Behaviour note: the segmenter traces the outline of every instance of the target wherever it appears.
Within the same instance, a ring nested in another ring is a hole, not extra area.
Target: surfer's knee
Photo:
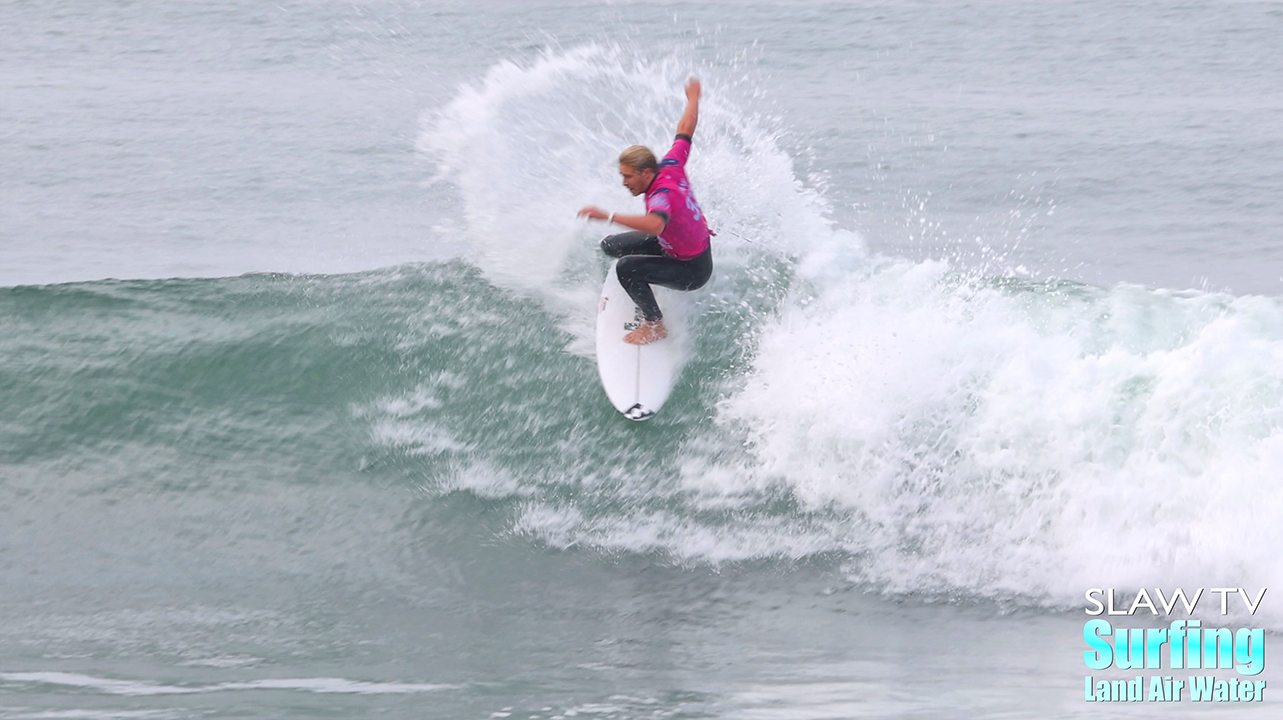
[[[610,257],[621,258],[629,255],[634,254],[634,247],[637,243],[637,237],[639,234],[635,232],[625,232],[610,235],[604,238],[600,243],[601,250]]]
[[[616,265],[616,274],[622,286],[628,287],[633,276],[637,273],[640,260],[639,256],[629,255],[620,257]]]

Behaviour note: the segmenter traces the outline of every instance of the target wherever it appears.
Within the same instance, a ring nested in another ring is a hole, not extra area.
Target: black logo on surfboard
[[[624,323],[624,329],[630,331],[638,329],[645,320],[644,316],[640,308],[634,307],[635,312],[633,320]]]
[[[654,411],[644,409],[640,403],[636,403],[622,413],[629,420],[640,421],[647,419],[655,414]]]

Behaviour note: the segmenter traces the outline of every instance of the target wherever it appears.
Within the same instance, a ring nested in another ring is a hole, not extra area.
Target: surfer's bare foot
[[[636,345],[644,345],[664,338],[668,335],[662,319],[652,322],[644,322],[640,327],[624,336],[624,342]]]

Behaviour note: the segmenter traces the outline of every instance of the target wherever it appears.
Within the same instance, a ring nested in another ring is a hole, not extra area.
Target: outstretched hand
[[[686,84],[685,90],[688,101],[698,101],[701,91],[701,85],[699,79],[691,77]]]
[[[580,217],[585,217],[598,220],[606,220],[609,216],[608,214],[593,206],[587,206],[578,211],[577,216]]]

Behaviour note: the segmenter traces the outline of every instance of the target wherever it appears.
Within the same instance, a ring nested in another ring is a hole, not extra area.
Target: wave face
[[[831,228],[823,199],[802,185],[768,124],[723,99],[709,94],[689,172],[716,229],[717,279],[707,293],[690,296],[698,346],[665,424],[607,443],[610,453],[570,454],[579,461],[536,478],[513,467],[505,480],[465,473],[452,481],[522,502],[517,528],[556,546],[582,544],[710,561],[837,552],[848,558],[853,577],[893,591],[1018,596],[1052,604],[1076,604],[1083,588],[1194,585],[1251,578],[1265,586],[1280,573],[1268,550],[1279,541],[1283,467],[1283,307],[1273,298],[1031,281],[938,263],[870,256],[859,237]],[[614,175],[613,152],[636,141],[665,142],[680,104],[681,63],[636,61],[622,49],[593,47],[547,54],[525,66],[502,63],[428,122],[422,147],[444,159],[444,180],[459,190],[480,269],[499,286],[537,296],[571,333],[583,338],[596,275],[584,271],[584,250],[595,236],[572,219],[578,204],[628,207]],[[600,428],[590,424],[569,446],[598,448]]]
[[[619,183],[614,162],[620,148],[641,141],[661,151],[671,136],[689,63],[644,61],[621,47],[547,51],[527,64],[501,62],[425,121],[419,146],[443,168],[429,190],[458,211],[452,229],[471,249],[459,260],[344,276],[251,275],[233,279],[90,283],[0,291],[0,313],[12,331],[0,335],[0,457],[7,474],[2,505],[15,507],[38,488],[46,499],[23,512],[35,520],[83,516],[82,534],[101,535],[97,552],[129,554],[126,543],[169,542],[176,566],[222,542],[227,573],[246,558],[289,575],[339,563],[353,577],[397,577],[397,552],[423,524],[413,513],[446,514],[463,497],[503,519],[493,530],[559,548],[584,547],[693,564],[835,556],[854,581],[889,592],[954,597],[994,597],[1049,606],[1076,605],[1085,587],[1268,586],[1279,576],[1283,502],[1283,305],[1273,298],[1031,281],[935,261],[917,262],[870,253],[860,236],[832,227],[824,197],[800,180],[770,121],[744,112],[752,85],[705,70],[708,92],[688,171],[715,230],[715,279],[701,292],[665,297],[688,331],[690,359],[663,415],[641,427],[620,421],[601,395],[591,354],[592,311],[605,263],[594,248],[603,228],[574,218],[580,205],[639,208]],[[77,543],[44,536],[37,523],[0,532],[9,541],[45,548],[3,572],[21,573],[28,564],[79,571]],[[379,488],[398,483],[415,488],[428,507],[391,508]],[[132,539],[111,538],[110,522],[92,519],[109,503],[113,519],[140,523]],[[227,499],[248,492],[265,499],[265,515],[227,510]],[[323,531],[306,523],[318,513],[330,519]]]

